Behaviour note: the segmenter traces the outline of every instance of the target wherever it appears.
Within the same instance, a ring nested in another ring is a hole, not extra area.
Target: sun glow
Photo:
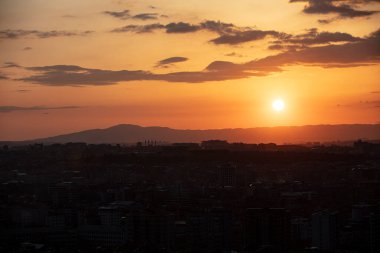
[[[283,111],[285,107],[285,104],[283,100],[281,99],[277,99],[272,102],[272,106],[273,110],[277,111],[280,112],[278,111]]]

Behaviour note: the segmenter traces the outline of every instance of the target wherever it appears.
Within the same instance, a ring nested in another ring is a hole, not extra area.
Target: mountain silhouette
[[[215,139],[226,140],[230,142],[259,143],[267,143],[271,142],[278,143],[297,143],[318,141],[320,142],[341,141],[345,141],[361,139],[370,140],[380,140],[380,124],[363,124],[341,125],[318,125],[296,126],[263,127],[253,128],[194,130],[185,130],[173,129],[165,127],[144,127],[136,125],[122,124],[103,129],[94,129],[51,137],[33,140],[34,142],[53,143],[83,142],[96,144],[103,143],[134,143],[147,140],[153,140],[170,143],[181,142],[200,142],[206,140]]]

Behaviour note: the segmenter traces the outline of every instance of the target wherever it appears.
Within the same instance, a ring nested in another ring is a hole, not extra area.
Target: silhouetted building
[[[227,141],[223,140],[207,140],[209,141],[204,141],[201,143],[201,147],[206,150],[221,150],[228,149],[229,147],[229,143]]]
[[[256,250],[264,246],[271,246],[279,250],[283,250],[288,248],[290,243],[290,234],[291,230],[290,223],[290,215],[285,209],[281,208],[248,208],[247,210],[245,224],[245,245],[247,250]]]

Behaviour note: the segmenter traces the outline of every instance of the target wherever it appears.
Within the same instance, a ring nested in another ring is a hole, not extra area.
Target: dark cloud
[[[112,32],[130,32],[141,33],[152,32],[155,30],[165,30],[166,33],[186,33],[195,32],[201,29],[198,25],[194,25],[187,23],[181,22],[177,22],[179,23],[170,23],[166,25],[163,25],[159,23],[155,23],[146,25],[129,25],[119,28],[112,30]]]
[[[165,26],[158,23],[153,23],[155,24],[141,25],[129,25],[119,28],[117,28],[111,31],[111,32],[120,33],[126,32],[143,33],[148,33],[161,29],[165,29]]]
[[[211,81],[217,81],[238,79],[253,76],[264,76],[274,72],[282,71],[283,67],[296,65],[311,66],[318,66],[327,68],[346,67],[363,66],[380,63],[380,29],[367,37],[361,40],[340,44],[309,47],[300,50],[286,51],[281,53],[245,63],[238,64],[226,61],[215,61],[208,65],[204,70],[189,72],[175,72],[164,74],[156,74],[149,71],[135,70],[122,70],[116,71],[112,70],[92,69],[69,65],[63,65],[36,67],[27,68],[36,73],[32,75],[21,79],[22,81],[53,86],[73,86],[96,85],[108,85],[115,84],[119,82],[151,80],[158,80],[172,82],[180,82],[195,83]]]
[[[204,30],[216,33],[220,35],[220,36],[210,41],[215,44],[227,44],[234,45],[246,42],[258,40],[263,39],[267,36],[272,36],[278,38],[284,37],[288,35],[275,31],[265,31],[249,28],[251,27],[239,27],[232,24],[220,22],[221,21],[206,21],[198,24],[192,24],[184,22],[171,23],[164,25],[158,23],[147,25],[129,25],[119,28],[112,30],[112,32],[133,32],[138,33],[151,32],[155,30],[165,30],[165,32],[170,34],[181,33],[190,33],[199,31]]]
[[[124,10],[122,11],[104,11],[103,13],[110,16],[124,20],[127,19],[131,17],[130,12],[129,10]]]
[[[18,89],[20,90],[16,90],[16,92],[22,93],[29,92],[32,90],[22,89]]]
[[[280,33],[275,31],[249,30],[251,31],[247,31],[237,32],[235,34],[227,35],[221,35],[221,36],[210,41],[211,42],[215,44],[225,44],[234,45],[252,41],[260,40],[263,39],[268,36],[272,36],[276,37],[280,36]]]
[[[337,18],[331,18],[327,19],[319,19],[318,22],[319,24],[324,25],[329,24],[337,20]]]
[[[32,50],[34,48],[30,47],[26,47],[22,49],[25,51]]]
[[[344,67],[359,66],[371,64],[376,64],[380,62],[380,29],[366,38],[359,41],[336,45],[329,45],[305,48],[305,49],[297,51],[289,51],[276,55],[270,56],[247,64],[253,66],[257,65],[264,66],[276,66],[280,67],[282,66],[299,64],[326,67]]]
[[[147,25],[130,25],[120,28],[115,29],[112,31],[123,32],[138,32],[141,30],[145,30],[145,27],[150,26],[154,28],[148,31],[163,29],[167,33],[187,33],[196,32],[200,30],[206,30],[220,34],[218,35],[234,34],[250,28],[243,28],[237,27],[232,24],[223,23],[218,21],[207,21],[197,24],[192,24],[184,22],[174,22],[164,25],[158,23]],[[133,29],[129,28],[133,27]]]
[[[155,13],[142,13],[140,14],[135,15],[131,18],[135,19],[144,20],[144,21],[147,20],[153,20],[158,19],[159,14]]]
[[[68,31],[55,31],[57,30],[49,31],[27,30],[13,30],[7,29],[9,30],[1,30],[0,33],[0,39],[11,39],[32,38],[41,38],[62,37],[83,36],[85,36],[90,34],[94,32],[92,31],[72,32]]]
[[[289,35],[284,37],[280,40],[274,42],[274,43],[281,44],[288,43],[286,44],[307,45],[311,45],[324,44],[346,42],[354,42],[361,41],[363,38],[351,36],[351,34],[339,32],[320,32],[315,28],[311,28],[313,29],[308,29],[306,33],[298,35]]]
[[[304,13],[309,14],[337,14],[339,18],[349,18],[364,17],[371,16],[379,11],[365,10],[357,9],[364,5],[370,3],[379,3],[379,0],[290,0],[290,3],[299,2],[303,2],[307,3],[303,10]],[[329,20],[322,20],[322,22],[330,22],[335,19]]]
[[[180,22],[176,23],[170,23],[165,26],[167,34],[168,33],[188,33],[197,31],[201,29],[201,27],[197,25],[193,25],[188,23]]]
[[[268,46],[268,49],[271,50],[290,51],[295,51],[307,48],[306,46],[302,45],[286,45],[279,43],[279,45],[278,43]]]
[[[220,35],[234,34],[240,32],[251,29],[247,27],[238,27],[231,23],[225,23],[218,21],[217,21],[208,20],[199,24],[200,28],[206,30],[214,32]]]
[[[145,13],[133,14],[133,16],[130,12],[130,10],[124,10],[122,11],[104,11],[103,13],[110,16],[123,20],[132,19],[140,20],[144,21],[149,20],[155,20],[159,18],[160,17],[169,17],[165,15],[161,15],[158,13]]]
[[[180,57],[176,56],[177,57],[172,57],[161,60],[158,63],[157,61],[156,67],[162,67],[170,65],[176,63],[188,61],[188,58],[184,57]]]
[[[29,111],[46,110],[50,110],[69,109],[77,109],[82,107],[74,106],[70,106],[54,107],[38,106],[28,107],[10,106],[0,106],[0,113],[5,113],[17,111]]]

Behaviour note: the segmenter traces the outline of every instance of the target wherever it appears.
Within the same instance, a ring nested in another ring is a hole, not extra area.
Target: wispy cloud
[[[131,17],[130,12],[130,10],[124,10],[122,11],[104,11],[103,13],[110,16],[124,20],[127,19]]]
[[[74,106],[68,106],[56,107],[38,106],[27,107],[13,106],[0,106],[0,113],[5,113],[17,111],[31,111],[48,110],[52,110],[71,109],[77,109],[82,107]]]
[[[12,39],[33,38],[42,38],[65,37],[82,36],[86,36],[92,33],[94,32],[92,31],[82,31],[78,32],[66,31],[59,31],[55,30],[49,31],[27,30],[20,29],[18,30],[13,30],[10,29],[6,30],[0,30],[0,39]]]
[[[346,107],[361,109],[361,108],[366,109],[376,108],[380,108],[380,100],[375,101],[371,100],[372,101],[362,101],[354,103],[348,104],[339,104],[336,106],[341,107]]]
[[[141,13],[136,15],[135,14],[132,18],[134,19],[145,20],[153,20],[158,19],[159,15],[158,13]]]
[[[4,64],[2,68],[17,68],[22,67],[18,64],[13,62],[4,62]]]
[[[188,58],[184,57],[177,56],[173,57],[172,57],[161,60],[158,63],[157,61],[156,67],[167,67],[176,63],[178,63],[188,61]]]
[[[234,57],[244,57],[244,55],[234,52],[229,53],[225,54],[225,56]]]
[[[165,27],[165,26],[158,23],[153,23],[155,24],[141,25],[128,25],[123,27],[117,28],[112,30],[112,32],[119,33],[129,32],[140,33],[149,33],[159,29],[164,29]]]
[[[149,20],[155,20],[161,17],[168,17],[165,15],[161,15],[158,13],[145,13],[131,14],[130,10],[123,10],[121,11],[104,11],[103,14],[105,14],[109,16],[123,20],[132,19],[140,20],[144,21]]]
[[[60,16],[63,18],[77,18],[77,16],[68,14]]]

